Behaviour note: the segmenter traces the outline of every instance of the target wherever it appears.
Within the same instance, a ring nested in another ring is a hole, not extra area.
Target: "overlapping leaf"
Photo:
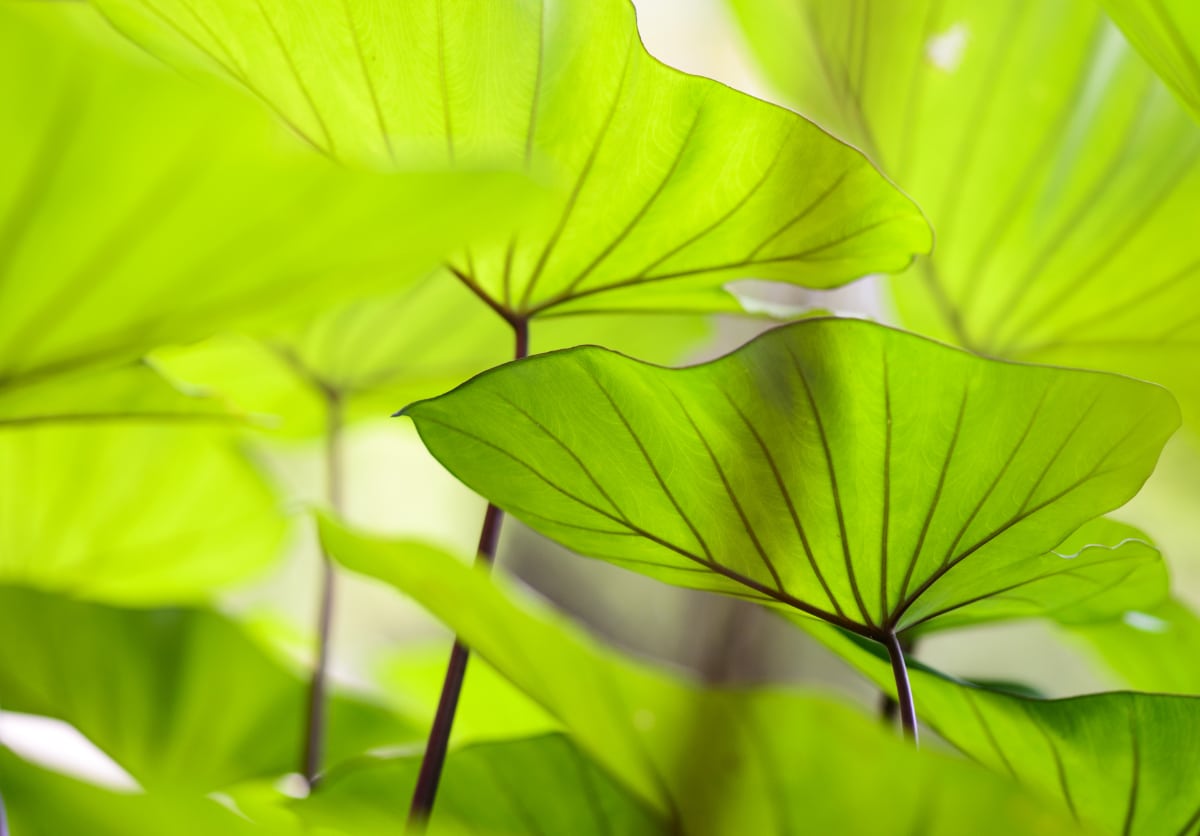
[[[1077,832],[1070,822],[1002,780],[939,753],[919,752],[850,709],[818,698],[781,690],[738,691],[710,690],[604,650],[544,608],[517,604],[494,583],[447,555],[355,536],[323,521],[322,533],[326,547],[349,568],[382,578],[418,600],[449,625],[482,656],[562,722],[570,737],[619,781],[669,816],[674,832],[703,834],[799,832],[861,834],[1062,833]]]
[[[653,59],[640,44],[632,5],[625,0],[475,0],[461,3],[322,0],[299,9],[283,0],[265,0],[251,7],[235,0],[103,0],[99,4],[123,31],[159,54],[187,65],[200,59],[257,93],[310,141],[334,156],[385,167],[413,152],[450,162],[496,159],[540,172],[559,185],[550,215],[522,226],[512,239],[492,247],[471,247],[453,262],[462,280],[507,316],[631,309],[711,310],[737,307],[721,282],[747,275],[826,287],[869,273],[899,269],[929,245],[928,229],[916,209],[858,154],[796,115],[710,82],[670,70]]]
[[[1083,644],[1122,685],[1141,691],[1200,695],[1200,668],[1195,664],[1200,655],[1200,619],[1187,605],[1176,599],[1170,599],[1153,608],[1142,610],[1133,607],[1119,618],[1076,625],[1069,629],[1069,634]]]
[[[1167,384],[1192,412],[1200,406],[1196,375],[1200,329],[1200,253],[1195,234],[1195,208],[1200,198],[1200,128],[1091,0],[979,2],[968,0],[866,0],[849,6],[836,0],[731,0],[773,81],[792,103],[857,143],[926,211],[939,239],[936,253],[892,284],[905,324],[994,356],[1114,370]]]
[[[1103,5],[1143,56],[1175,91],[1200,119],[1200,8],[1190,0],[1104,0]]]
[[[927,669],[910,668],[915,697],[924,708],[922,717],[946,739],[974,759],[1028,787],[1058,798],[1077,819],[1098,825],[1104,832],[1124,835],[1193,834],[1200,823],[1200,749],[1184,744],[1200,735],[1200,697],[1131,693],[1106,693],[1055,700],[1036,699],[986,690],[951,680]],[[872,645],[823,625],[813,625],[813,633],[855,664],[884,690],[893,689],[890,664]]]
[[[64,373],[128,361],[159,345],[199,338],[236,324],[271,320],[416,280],[473,235],[504,229],[528,206],[532,186],[515,174],[409,172],[384,177],[353,174],[314,155],[240,96],[213,83],[188,83],[115,36],[95,11],[79,4],[0,3],[0,243],[0,398],[5,402]]]
[[[144,788],[159,791],[204,793],[253,778],[277,776],[298,770],[307,686],[299,675],[267,652],[230,620],[204,609],[128,610],[82,602],[29,589],[0,586],[0,632],[6,637],[4,654],[0,659],[0,706],[7,710],[49,716],[69,722],[130,773]],[[421,730],[409,721],[364,700],[338,694],[331,703],[329,758],[334,763],[375,747],[419,740]]]
[[[0,433],[0,581],[70,592],[77,597],[125,603],[160,603],[203,599],[213,589],[247,577],[278,556],[287,527],[277,499],[251,464],[230,444],[226,433],[199,426],[114,425],[85,427],[63,425],[16,428]]]
[[[677,370],[650,366],[595,347],[545,355],[488,372],[447,395],[406,408],[432,453],[467,485],[567,547],[668,581],[800,610],[868,636],[997,617],[1105,607],[1097,593],[1120,586],[1118,613],[1139,599],[1151,606],[1166,593],[1154,550],[1122,526],[1103,522],[1080,527],[1129,499],[1148,475],[1179,417],[1171,396],[1157,387],[1110,375],[994,362],[864,321],[823,319],[782,327],[713,363]]]

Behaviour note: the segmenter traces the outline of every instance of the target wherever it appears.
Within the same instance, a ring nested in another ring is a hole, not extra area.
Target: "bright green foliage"
[[[4,3],[0,4],[0,182],[0,418],[25,387],[46,385],[55,376],[133,359],[158,345],[196,339],[226,328],[316,310],[326,303],[412,282],[472,235],[506,228],[528,203],[532,188],[516,174],[410,173],[381,178],[352,174],[310,153],[242,98],[211,83],[189,83],[114,36],[95,12],[77,4]],[[111,408],[94,403],[70,407],[72,414]]]
[[[65,426],[20,427],[0,432],[0,581],[65,591],[77,597],[124,603],[154,603],[195,600],[217,587],[245,578],[277,557],[287,526],[275,497],[256,470],[231,445],[226,433],[195,426],[114,425],[89,427]]]
[[[825,319],[784,326],[713,363],[677,370],[649,366],[601,349],[584,348],[547,355],[487,373],[448,395],[407,408],[431,452],[465,484],[571,549],[679,584],[794,608],[870,636],[1008,616],[1070,611],[1111,616],[1137,603],[1153,605],[1166,594],[1155,551],[1124,526],[1101,522],[1072,535],[1081,525],[1127,501],[1146,478],[1179,416],[1169,393],[1119,376],[989,361],[865,321]],[[1112,603],[1096,596],[1097,587],[1121,586],[1123,594]]]
[[[1156,607],[1143,611],[1132,609],[1123,618],[1077,625],[1070,630],[1071,634],[1087,643],[1091,650],[1124,685],[1140,691],[1181,694],[1200,694],[1200,666],[1194,663],[1200,656],[1200,617],[1180,601],[1171,598]]]
[[[916,751],[855,711],[820,698],[779,690],[708,690],[601,648],[544,607],[520,606],[481,574],[433,551],[410,552],[403,547],[352,535],[323,520],[322,533],[326,546],[346,567],[385,579],[429,608],[502,673],[563,722],[570,737],[616,778],[674,819],[670,824],[689,834],[813,832],[865,836],[883,833],[960,834],[1065,834],[1076,832],[1068,819],[1056,815],[1003,780],[941,754]]]
[[[23,760],[0,745],[0,786],[5,794],[10,831],[18,836],[161,836],[214,836],[283,836],[283,831],[259,829],[214,800],[170,795],[115,792],[47,770]]]
[[[501,743],[480,744],[456,751],[448,760],[431,833],[437,834],[448,822],[455,832],[519,836],[527,834],[569,834],[581,836],[656,836],[666,832],[661,821],[561,735],[549,735]],[[298,805],[297,811],[309,825],[332,827],[348,833],[395,833],[403,830],[405,812],[395,799],[409,797],[421,761],[418,756],[357,762],[332,773],[316,795]]]
[[[1102,0],[1103,5],[1144,57],[1192,110],[1200,119],[1200,6],[1191,0]]]
[[[275,777],[300,768],[300,741],[296,730],[303,727],[306,685],[300,674],[265,650],[230,620],[205,609],[120,609],[14,587],[0,587],[0,633],[23,638],[9,649],[0,672],[0,688],[6,710],[55,717],[72,724],[147,789],[203,793],[255,777]],[[335,695],[330,707],[329,763],[336,763],[375,746],[402,744],[421,739],[415,724],[363,699]]]
[[[1035,699],[976,688],[914,665],[910,670],[913,690],[929,724],[957,748],[995,771],[1006,773],[1020,783],[1057,798],[1077,817],[1101,826],[1103,832],[1128,835],[1192,834],[1200,823],[1200,749],[1181,743],[1200,737],[1200,698],[1130,693],[1107,693],[1056,700]],[[813,625],[811,632],[851,661],[887,692],[893,690],[889,661],[871,645],[831,627]]]
[[[444,392],[468,378],[513,357],[512,335],[508,325],[475,299],[467,287],[438,273],[400,293],[344,304],[261,342],[242,336],[221,337],[195,346],[155,353],[155,357],[172,377],[222,394],[246,412],[266,417],[267,425],[286,435],[315,435],[326,430],[331,399],[335,400],[341,423],[391,415],[397,405]],[[591,315],[585,318],[553,319],[540,323],[531,336],[531,350],[538,351],[595,341],[648,359],[677,360],[685,347],[693,346],[711,331],[702,317],[641,314],[636,317]]]
[[[314,144],[336,157],[382,168],[414,154],[450,162],[498,161],[534,171],[556,185],[552,211],[526,224],[509,241],[470,249],[452,261],[461,278],[507,316],[631,309],[690,310],[737,309],[736,301],[720,287],[728,279],[750,275],[827,288],[871,272],[897,270],[930,245],[928,228],[917,210],[856,152],[792,113],[659,64],[642,47],[628,0],[478,0],[449,4],[438,1],[321,0],[299,9],[287,0],[265,0],[250,6],[237,0],[99,0],[98,4],[122,30],[157,53],[186,65],[199,58],[256,92]]]
[[[1200,361],[1200,264],[1195,247],[1196,207],[1200,197],[1200,128],[1103,15],[1096,0],[981,2],[974,0],[868,0],[850,5],[840,0],[731,0],[772,80],[796,106],[857,144],[922,207],[937,234],[937,253],[891,284],[905,324],[991,355],[1117,371],[1167,384],[1192,414],[1200,405],[1195,369]]]
[[[72,724],[149,790],[203,793],[253,778],[278,776],[298,769],[307,685],[299,674],[255,642],[230,620],[204,609],[128,610],[77,601],[28,589],[0,586],[0,635],[5,635],[5,663],[0,669],[3,709],[58,718]],[[336,763],[373,747],[412,742],[420,738],[421,729],[379,706],[360,699],[337,694],[331,703],[329,763]]]

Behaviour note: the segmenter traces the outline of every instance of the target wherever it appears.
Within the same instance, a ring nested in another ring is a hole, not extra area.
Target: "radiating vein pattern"
[[[239,0],[101,0],[100,5],[121,29],[169,61],[205,63],[251,89],[313,144],[333,157],[383,169],[414,156],[464,165],[505,164],[538,176],[550,189],[548,211],[502,240],[472,246],[451,260],[460,278],[510,316],[555,315],[602,309],[735,310],[738,306],[723,283],[747,276],[828,288],[873,272],[897,271],[930,245],[928,227],[911,201],[885,180],[861,154],[794,113],[660,64],[641,45],[632,4],[624,0],[422,0],[315,0],[301,9],[285,0],[256,0],[251,11]]]
[[[572,549],[678,584],[790,607],[868,636],[975,620],[1043,614],[1082,619],[1099,608],[1132,608],[1156,602],[1166,592],[1158,554],[1134,528],[1095,518],[1123,503],[1138,489],[1179,418],[1173,399],[1160,388],[1116,376],[990,361],[865,321],[817,319],[782,327],[711,363],[675,370],[647,365],[595,347],[555,352],[485,373],[449,394],[406,408],[433,454],[471,488]]]

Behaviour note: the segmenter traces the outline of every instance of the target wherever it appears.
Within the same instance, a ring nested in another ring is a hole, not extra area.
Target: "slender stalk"
[[[407,828],[409,833],[414,834],[423,832],[433,807],[447,752],[454,719],[465,676],[470,653],[469,648],[456,637],[450,656],[432,727],[420,768],[410,807]],[[476,564],[491,565],[494,561],[504,513],[494,505],[488,503],[476,553]],[[521,359],[528,355],[528,322],[522,319],[507,318],[513,328],[515,341],[514,359]]]
[[[895,632],[887,634],[885,642],[891,662],[897,693],[897,704],[905,736],[916,745],[918,741],[917,723],[912,692],[905,659],[905,650]]]
[[[327,721],[327,698],[329,649],[336,590],[336,577],[335,568],[329,555],[321,549],[321,574],[318,619],[318,645],[310,682],[306,715],[305,738],[301,769],[310,788],[315,787],[318,781],[323,761]],[[341,444],[342,440],[342,411],[339,394],[330,389],[326,389],[327,424],[325,438],[326,497],[334,514],[341,514],[342,508]]]
[[[0,836],[9,836],[9,830],[7,824],[6,811],[2,795],[0,795]]]
[[[883,692],[880,697],[879,708],[880,717],[889,727],[894,725],[899,713],[899,704],[890,694]],[[900,641],[900,646],[906,657],[911,657],[915,651],[916,643],[915,639],[902,639]]]

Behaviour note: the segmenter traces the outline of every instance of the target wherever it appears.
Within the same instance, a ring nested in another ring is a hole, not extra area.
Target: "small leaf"
[[[434,835],[449,825],[453,832],[489,834],[555,834],[653,836],[667,832],[661,821],[560,734],[471,746],[454,752],[448,758],[432,822]],[[420,756],[354,762],[330,774],[317,793],[297,805],[295,809],[305,823],[357,833],[391,833],[403,831],[406,811],[396,800],[410,796],[420,765]]]
[[[82,4],[0,4],[0,123],[9,126],[0,137],[0,398],[86,367],[129,361],[160,345],[198,339],[229,327],[285,321],[327,304],[413,283],[471,237],[507,230],[531,203],[532,187],[524,177],[502,173],[415,171],[384,177],[353,174],[313,155],[243,98],[212,83],[188,83],[115,36],[94,10]]]
[[[904,325],[992,356],[1115,371],[1165,384],[1183,400],[1190,421],[1200,416],[1200,388],[1194,371],[1200,363],[1200,264],[1195,246],[1196,207],[1200,202],[1200,127],[1110,23],[1095,0],[1011,0],[997,4],[964,0],[868,0],[852,5],[821,0],[732,0],[762,64],[790,103],[855,143],[923,208],[937,235],[937,252],[891,283]],[[1168,9],[1196,8],[1194,0],[1168,0]],[[1161,3],[1129,3],[1149,10]]]
[[[897,271],[930,246],[929,230],[917,209],[856,152],[793,113],[660,64],[641,46],[632,5],[626,0],[490,0],[449,4],[428,0],[384,4],[367,0],[320,0],[301,11],[285,0],[265,0],[250,9],[238,0],[104,0],[98,4],[124,33],[182,67],[200,62],[251,89],[312,143],[337,158],[385,168],[413,153],[447,162],[496,161],[546,175],[556,185],[551,212],[521,226],[511,239],[493,246],[471,247],[452,263],[460,278],[508,319],[601,310],[709,311],[738,309],[722,283],[745,275],[828,288],[873,272]]]
[[[975,688],[914,664],[909,668],[915,697],[924,707],[923,717],[945,739],[977,761],[1027,787],[1056,798],[1080,820],[1098,825],[1103,832],[1128,836],[1193,833],[1200,822],[1200,749],[1181,743],[1200,737],[1200,698],[1136,693],[1107,693],[1053,700],[1035,699]],[[824,625],[813,625],[809,631],[850,661],[885,691],[893,688],[889,661],[870,644]]]
[[[4,709],[57,718],[73,725],[149,790],[202,794],[255,777],[274,777],[298,770],[307,691],[306,681],[223,616],[204,609],[130,610],[82,602],[30,589],[0,586],[0,633],[6,637],[4,654],[0,658],[0,687]],[[422,729],[370,702],[341,694],[332,697],[329,762],[351,758],[372,747],[419,740]]]
[[[36,426],[0,431],[0,581],[69,592],[78,598],[138,604],[190,601],[205,598],[211,590],[248,577],[279,556],[287,525],[273,493],[250,463],[233,447],[227,433],[201,427],[118,425],[92,427]]]
[[[1138,2],[1134,0],[1103,0],[1102,4],[1143,56],[1175,91],[1196,117],[1200,120],[1200,7],[1190,0],[1156,0],[1152,2]]]
[[[718,836],[731,833],[834,833],[863,836],[885,833],[918,833],[934,836],[973,834],[1065,834],[1078,832],[1069,820],[1005,781],[940,752],[918,751],[852,709],[815,696],[779,689],[748,690],[708,689],[602,647],[560,615],[524,599],[520,605],[496,583],[447,555],[354,535],[323,519],[320,528],[326,548],[349,569],[376,576],[415,598],[460,635],[478,653],[559,720],[575,743],[615,778],[671,818],[672,832]]]
[[[1111,375],[993,362],[868,322],[823,318],[779,328],[714,363],[676,370],[650,366],[595,347],[568,350],[509,365],[482,375],[447,395],[406,408],[431,453],[468,486],[566,547],[680,585],[720,592],[813,615],[869,637],[1000,617],[1054,612],[1079,618],[1100,604],[1095,592],[1145,571],[1147,578],[1117,592],[1123,608],[1135,599],[1154,603],[1165,594],[1155,551],[1113,523],[1079,527],[1128,500],[1150,473],[1162,445],[1179,422],[1171,396],[1160,388]]]

